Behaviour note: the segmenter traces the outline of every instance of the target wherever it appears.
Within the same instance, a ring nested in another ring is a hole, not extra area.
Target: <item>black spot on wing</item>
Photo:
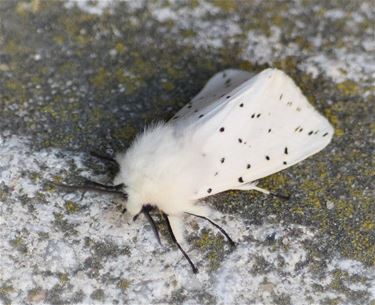
[[[243,107],[244,105],[242,102],[239,106],[239,107]]]
[[[270,161],[268,160],[270,160],[270,157],[267,155],[265,156],[266,160]]]
[[[288,152],[288,147],[285,147],[284,151],[284,155],[285,153],[287,156]]]
[[[268,133],[270,133],[272,130],[273,129],[268,129]]]
[[[284,163],[282,164],[287,165],[287,162],[285,161],[282,162]]]
[[[246,168],[249,169],[251,168],[251,165],[249,164],[247,164]]]
[[[205,115],[203,114],[202,114],[197,117],[200,118],[201,118]]]
[[[242,143],[242,139],[240,138],[238,138],[238,142],[241,143]]]
[[[238,180],[240,183],[243,183],[244,181],[242,177],[239,177]]]
[[[323,134],[323,137],[326,137],[328,134],[328,132],[327,132]]]
[[[220,132],[224,132],[225,130],[224,126],[223,128],[222,126],[219,130]]]
[[[225,158],[224,157],[220,159],[220,162],[223,163],[225,162]]]
[[[281,100],[283,96],[283,94],[281,94],[279,98],[279,100]]]
[[[209,188],[207,189],[207,193],[211,193],[213,191],[211,190],[213,189]]]
[[[259,118],[261,116],[260,112],[259,115],[258,113],[256,117]]]

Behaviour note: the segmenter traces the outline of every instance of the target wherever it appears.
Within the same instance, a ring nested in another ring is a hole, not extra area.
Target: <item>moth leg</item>
[[[159,244],[162,245],[161,242],[158,230],[154,221],[150,214],[150,211],[154,208],[151,206],[147,205],[142,208],[142,212],[145,216],[146,218],[149,222],[156,238]]]
[[[269,195],[286,200],[290,200],[290,196],[276,193],[270,191],[256,186],[256,183],[255,183],[251,182],[253,183],[248,183],[241,185],[235,189],[241,190],[245,190],[243,191],[249,190],[253,190],[258,191],[265,194]]]
[[[193,263],[190,258],[180,245],[177,240],[172,229],[168,216],[169,215],[167,215],[163,213],[163,216],[166,222],[168,230],[174,243],[176,243],[177,246],[189,263],[193,271],[193,273],[198,273],[198,270]]]
[[[228,234],[223,228],[213,221],[207,217],[206,217],[202,215],[192,213],[188,212],[184,212],[187,214],[201,218],[207,220],[209,222],[218,229],[219,229],[222,234],[226,237],[230,245],[230,246],[234,247],[235,245],[234,241],[231,238]]]
[[[242,184],[235,187],[234,189],[239,190],[247,191],[252,190],[256,190],[263,193],[268,194],[269,194],[269,191],[258,187],[256,186],[258,182],[257,181],[255,182],[251,182]]]

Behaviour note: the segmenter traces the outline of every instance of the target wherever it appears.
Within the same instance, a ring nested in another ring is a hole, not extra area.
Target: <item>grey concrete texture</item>
[[[375,231],[374,152],[375,6],[372,0],[328,1],[321,0],[267,1],[216,0],[208,1],[51,1],[9,1],[0,1],[0,303],[13,304],[375,304]],[[50,181],[80,184],[84,176],[109,184],[116,171],[116,167],[89,156],[90,150],[110,154],[127,149],[135,135],[150,123],[168,119],[192,98],[216,72],[228,68],[258,72],[270,66],[282,69],[292,77],[315,107],[330,120],[336,130],[333,141],[325,150],[300,164],[261,180],[259,185],[276,192],[292,194],[291,200],[283,201],[257,193],[232,191],[209,198],[206,203],[218,211],[216,218],[238,241],[237,249],[231,249],[220,234],[206,223],[186,218],[188,250],[201,272],[194,276],[168,236],[166,227],[159,215],[155,214],[162,233],[163,247],[158,246],[145,219],[134,223],[121,213],[123,201],[115,196],[75,192],[66,193],[51,185]]]

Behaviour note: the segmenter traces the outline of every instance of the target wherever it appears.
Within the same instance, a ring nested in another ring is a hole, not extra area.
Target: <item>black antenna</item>
[[[183,254],[184,256],[187,260],[192,268],[194,274],[198,273],[198,270],[193,263],[190,258],[177,241],[172,229],[169,219],[167,214],[163,213],[164,218],[166,222],[168,230],[171,236],[173,242],[177,244],[178,247]]]
[[[117,185],[106,185],[93,181],[86,179],[84,181],[84,186],[92,186],[105,189],[105,190],[114,191],[120,191],[126,186],[122,183]]]
[[[105,161],[109,161],[114,163],[118,165],[118,163],[115,159],[110,156],[95,152],[96,151],[90,151],[90,155],[94,156],[95,157]]]
[[[60,188],[63,188],[69,190],[94,191],[99,193],[103,193],[118,194],[123,196],[127,199],[127,194],[124,192],[119,190],[124,186],[122,184],[114,186],[108,186],[104,185],[91,181],[86,181],[84,185],[71,185],[59,183],[51,182],[50,183]]]
[[[204,216],[195,214],[188,212],[184,212],[190,215],[198,217],[204,219],[208,221],[213,225],[220,230],[220,231],[227,239],[231,247],[234,247],[235,245],[234,241],[233,241],[224,229],[210,219]]]

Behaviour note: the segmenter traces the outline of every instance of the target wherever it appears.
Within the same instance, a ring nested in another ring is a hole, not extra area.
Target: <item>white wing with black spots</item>
[[[254,74],[245,71],[233,69],[227,69],[216,74],[208,81],[204,87],[194,98],[172,117],[171,123],[183,124],[186,126],[190,125],[187,122],[197,123],[210,117],[223,105],[228,103],[228,94],[243,83],[249,80]]]
[[[177,126],[192,137],[191,145],[199,148],[202,156],[202,161],[209,165],[210,174],[205,173],[206,181],[199,180],[194,199],[200,198],[231,189],[240,189],[243,185],[279,171],[299,162],[324,148],[330,141],[334,131],[329,122],[310,105],[306,98],[290,77],[280,70],[274,69],[267,69],[252,78],[250,74],[236,70],[228,70],[224,72],[233,80],[229,83],[221,73],[216,74],[207,84],[203,90],[186,106],[178,112],[176,122]]]

